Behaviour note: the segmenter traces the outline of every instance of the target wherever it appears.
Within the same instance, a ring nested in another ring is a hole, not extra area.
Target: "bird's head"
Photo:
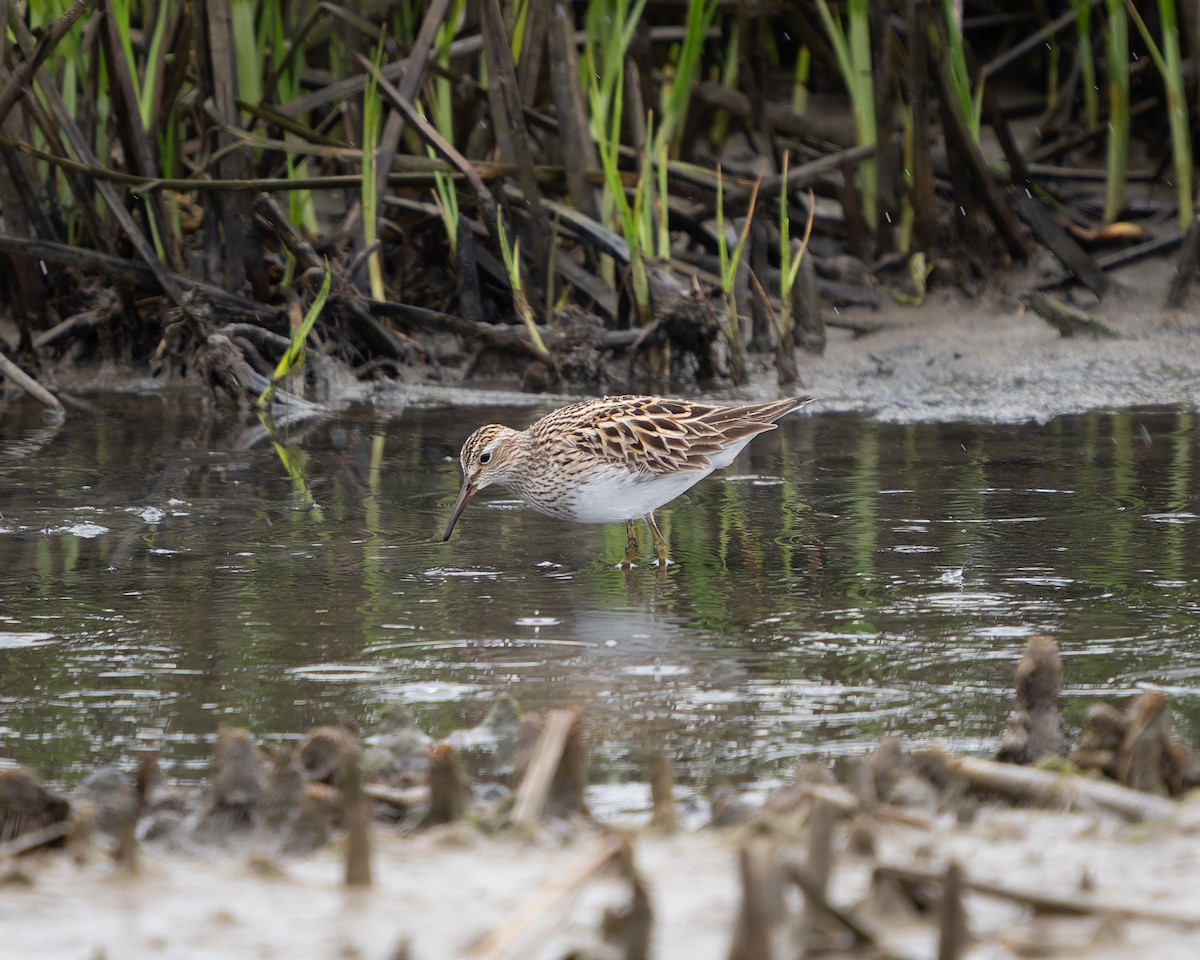
[[[517,455],[520,432],[499,424],[489,424],[479,428],[468,437],[461,448],[460,459],[463,476],[463,483],[443,536],[443,541],[448,540],[462,511],[479,490],[493,484],[508,484],[510,472]]]

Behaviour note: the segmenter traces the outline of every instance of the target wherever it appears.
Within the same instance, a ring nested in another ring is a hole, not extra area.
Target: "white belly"
[[[695,469],[676,471],[641,480],[620,465],[608,464],[587,471],[585,483],[572,478],[563,489],[561,477],[524,477],[521,482],[512,484],[511,489],[533,508],[550,516],[582,523],[612,523],[641,518],[671,501],[716,470],[729,466],[753,437],[745,437],[711,454],[709,465]]]
[[[713,467],[705,469],[672,473],[649,480],[635,480],[624,471],[614,471],[602,481],[598,478],[578,488],[572,503],[572,520],[585,523],[611,523],[640,518],[674,499],[712,472]]]

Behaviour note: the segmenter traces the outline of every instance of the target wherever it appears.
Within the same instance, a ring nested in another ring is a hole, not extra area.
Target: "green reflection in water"
[[[68,780],[99,760],[124,758],[138,745],[159,746],[179,776],[200,775],[217,719],[231,718],[274,740],[343,714],[370,726],[389,699],[406,699],[430,731],[479,721],[497,692],[512,692],[530,709],[577,702],[587,709],[599,777],[633,776],[653,745],[671,750],[682,774],[699,782],[781,771],[806,754],[854,751],[887,730],[985,748],[1001,733],[1012,666],[1027,635],[1052,630],[1067,653],[1068,718],[1078,720],[1091,696],[1121,696],[1145,681],[1170,685],[1184,729],[1191,730],[1200,657],[1200,561],[1194,413],[1172,410],[1101,412],[1042,425],[888,425],[849,415],[793,418],[751,444],[733,469],[704,481],[661,512],[676,564],[663,572],[644,562],[627,576],[614,567],[625,545],[622,526],[577,527],[497,504],[504,492],[481,495],[446,545],[437,536],[458,487],[457,445],[481,421],[529,422],[532,411],[415,410],[385,421],[369,411],[282,434],[280,452],[243,424],[207,418],[181,401],[117,400],[109,413],[73,419],[49,434],[30,407],[10,407],[0,423],[0,446],[25,451],[0,462],[0,756],[31,762],[53,779]],[[108,529],[92,539],[71,530],[85,521]]]

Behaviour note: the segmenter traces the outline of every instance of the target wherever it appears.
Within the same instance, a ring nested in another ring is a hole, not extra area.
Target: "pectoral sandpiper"
[[[633,521],[643,517],[650,529],[660,567],[667,564],[668,546],[655,520],[654,510],[672,500],[715,470],[728,466],[755,435],[775,429],[775,421],[815,399],[804,396],[753,404],[728,406],[648,396],[617,396],[578,402],[553,411],[522,432],[496,423],[481,426],[465,440],[460,457],[464,480],[442,539],[448,540],[462,511],[479,490],[495,483],[506,487],[537,511],[556,518],[585,523],[626,523],[627,545],[621,566],[630,567],[639,549]]]

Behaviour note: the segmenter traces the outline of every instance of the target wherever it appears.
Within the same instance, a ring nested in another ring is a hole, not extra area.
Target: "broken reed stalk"
[[[43,30],[36,45],[9,74],[8,81],[0,90],[0,125],[5,119],[9,111],[21,96],[43,63],[65,38],[76,22],[91,5],[90,0],[75,0],[71,7],[55,20],[48,30]]]
[[[637,312],[639,325],[646,326],[654,320],[649,281],[645,262],[640,217],[649,183],[646,171],[649,155],[643,151],[643,171],[638,180],[632,205],[625,194],[624,181],[618,164],[621,111],[619,104],[624,95],[623,69],[617,80],[615,92],[616,104],[606,107],[600,102],[601,93],[595,85],[589,86],[589,103],[592,113],[596,114],[607,108],[611,113],[611,128],[596,136],[596,145],[606,188],[602,201],[601,213],[611,221],[614,210],[626,244],[630,275],[630,283]]]
[[[1190,927],[1200,927],[1200,914],[1184,914],[1154,905],[1124,902],[1080,892],[1047,892],[1016,887],[1011,885],[971,878],[967,873],[960,872],[959,882],[962,888],[977,894],[1018,904],[1048,914],[1058,914],[1066,916],[1094,916],[1136,921],[1146,921]],[[875,866],[875,874],[918,883],[943,883],[947,873],[922,866],[881,863]]]
[[[470,785],[465,768],[457,752],[449,744],[441,743],[429,750],[429,806],[422,825],[429,826],[457,821],[466,817]]]
[[[1183,308],[1197,271],[1200,270],[1200,215],[1195,215],[1192,220],[1185,235],[1177,263],[1176,274],[1171,284],[1166,301],[1166,307],[1170,309]]]
[[[96,181],[95,188],[108,210],[139,256],[153,273],[158,284],[174,305],[180,309],[184,321],[199,339],[203,339],[200,329],[184,298],[182,288],[158,258],[113,186],[105,181]],[[89,166],[99,167],[99,162],[83,133],[73,119],[56,87],[50,83],[44,71],[38,70],[37,75],[39,84],[51,113],[60,131],[78,159]],[[35,42],[19,17],[10,19],[10,25],[16,34],[18,44],[26,58],[30,58],[35,50]],[[88,198],[88,205],[95,201]]]
[[[261,411],[268,411],[272,401],[281,384],[303,364],[305,358],[307,337],[324,309],[331,288],[332,274],[328,261],[325,261],[323,281],[316,297],[305,314],[301,322],[293,329],[288,346],[278,362],[268,385],[258,396],[255,405]]]
[[[401,92],[386,78],[384,69],[379,69],[368,59],[356,54],[356,58],[360,65],[377,80],[379,91],[391,106],[403,113],[407,120],[434,151],[464,178],[474,193],[489,234],[497,237],[498,207],[495,197],[474,165],[464,157],[462,153],[439,133]]]
[[[962,776],[973,787],[997,792],[1045,805],[1092,805],[1112,812],[1132,821],[1170,821],[1176,814],[1176,805],[1173,800],[1148,794],[1113,783],[968,757],[945,757],[944,761],[949,774]]]
[[[780,294],[781,309],[778,318],[778,334],[781,339],[789,339],[793,337],[794,308],[792,293],[811,236],[815,213],[815,201],[813,190],[809,188],[809,206],[805,229],[796,249],[792,249],[790,234],[789,191],[788,172],[790,152],[785,150],[780,178],[779,221]]]
[[[734,929],[733,939],[727,956],[729,960],[761,960],[772,955],[772,944],[775,926],[781,917],[783,909],[781,870],[777,847],[765,841],[753,839],[742,844],[738,852],[738,865],[741,889],[741,898]]]
[[[348,745],[345,752],[339,783],[347,832],[344,880],[347,887],[361,887],[370,886],[372,882],[370,826],[369,806],[364,792],[360,753],[356,745]]]
[[[669,145],[671,156],[678,158],[682,132],[707,34],[719,7],[719,0],[688,0],[684,36],[675,65],[675,70],[662,102],[662,118],[654,151],[655,156],[659,155],[662,147]]]
[[[981,205],[1009,255],[1016,259],[1026,259],[1032,251],[1032,243],[1021,228],[1007,200],[1000,192],[995,176],[985,159],[954,94],[945,54],[947,39],[935,29],[929,29],[928,67],[936,84],[944,125],[947,148],[957,202],[969,212]],[[975,240],[965,233],[960,240],[965,247]],[[964,217],[955,217],[955,224],[962,231]]]
[[[972,94],[961,22],[963,10],[961,0],[942,0],[945,25],[946,46],[948,57],[948,73],[951,88],[974,141],[979,142],[982,113],[982,100],[985,76],[981,74]]]
[[[651,776],[650,780],[652,815],[651,823],[653,827],[667,833],[676,831],[679,826],[674,790],[674,781],[673,768],[669,755],[658,751],[651,760]]]
[[[801,921],[801,945],[818,944],[820,932],[827,926],[829,913],[821,905],[828,902],[828,887],[833,868],[834,850],[835,809],[831,803],[818,799],[814,804],[808,820],[808,846],[806,869],[814,884],[813,895],[806,896]]]
[[[962,897],[963,889],[963,875],[961,867],[954,861],[950,861],[942,875],[941,894],[938,911],[939,932],[938,937],[937,960],[958,960],[965,955],[968,946],[969,934],[966,915]]]
[[[829,900],[820,882],[806,866],[796,863],[790,863],[786,869],[787,878],[803,891],[807,900],[811,900],[824,914],[834,919],[862,945],[868,946],[875,951],[876,955],[887,960],[899,960],[899,955],[888,948],[870,924],[861,918],[852,910],[840,907]]]
[[[573,730],[578,726],[580,716],[577,710],[560,710],[549,711],[537,741],[535,753],[519,786],[513,808],[511,820],[514,825],[521,827],[532,827],[540,819],[548,801],[555,776]]]
[[[466,956],[470,960],[500,960],[508,956],[530,956],[533,950],[517,954],[513,952],[538,922],[548,918],[612,863],[619,860],[629,850],[630,842],[626,837],[609,837],[603,841],[598,850],[581,861],[577,866],[545,884],[528,900],[513,913],[505,923],[484,936]]]

